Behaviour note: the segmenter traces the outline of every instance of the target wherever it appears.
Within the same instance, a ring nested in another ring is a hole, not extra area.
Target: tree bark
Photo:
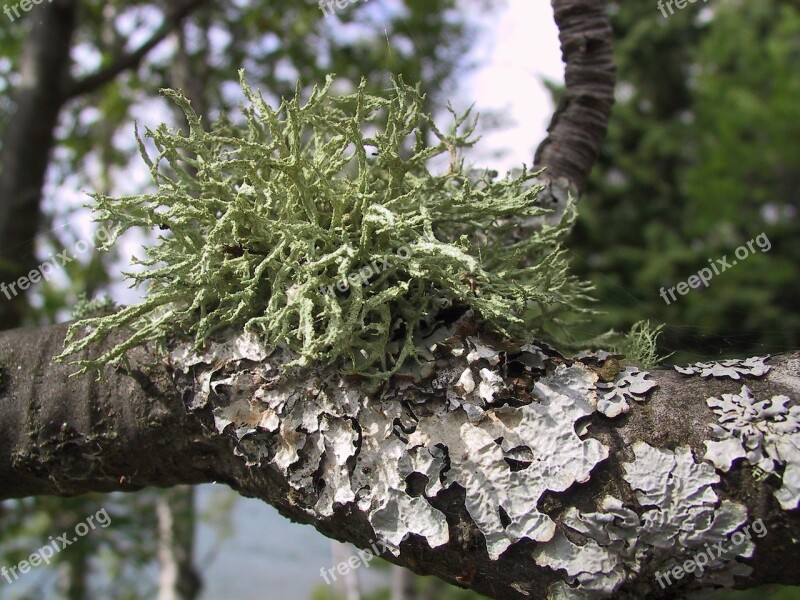
[[[612,28],[606,13],[608,9],[605,0],[551,0],[559,32],[563,59],[565,63],[565,89],[548,128],[548,136],[539,144],[534,161],[535,168],[547,167],[546,177],[553,181],[563,177],[579,194],[585,187],[592,167],[596,160],[601,143],[605,136],[614,100],[615,74]]]
[[[606,384],[590,359],[568,360],[546,348],[511,349],[469,327],[440,336],[432,363],[419,370],[400,373],[390,386],[364,391],[362,382],[341,377],[333,367],[279,373],[292,357],[279,351],[269,354],[250,338],[237,336],[197,357],[175,343],[168,359],[145,347],[132,352],[130,369],[107,369],[102,380],[69,376],[70,367],[50,360],[60,349],[66,326],[0,333],[3,390],[0,405],[0,499],[43,494],[66,495],[218,481],[271,504],[291,520],[311,524],[328,537],[374,549],[390,561],[496,598],[544,597],[575,577],[545,565],[566,557],[564,545],[598,544],[611,557],[615,547],[574,531],[576,515],[591,523],[593,513],[618,515],[646,553],[614,559],[619,580],[597,596],[669,598],[694,586],[694,578],[684,578],[661,590],[654,575],[687,551],[675,539],[658,549],[642,533],[655,501],[641,498],[642,483],[625,474],[641,468],[642,443],[672,458],[691,448],[684,460],[694,469],[715,471],[703,456],[719,418],[706,399],[740,392],[744,382],[758,401],[789,396],[781,440],[797,440],[792,427],[800,394],[799,355],[772,357],[769,374],[757,377],[741,366],[739,380],[684,375],[672,369],[659,369],[648,376],[657,385],[645,394],[628,393],[629,411],[611,419],[600,412],[615,413],[600,401],[612,392],[643,387],[641,374]],[[705,507],[708,519],[728,523],[727,536],[739,527],[729,507],[739,506],[750,523],[761,519],[767,530],[751,558],[732,559],[721,573],[731,574],[733,564],[753,567],[752,575],[736,579],[737,586],[800,582],[796,568],[800,527],[796,509],[783,509],[774,496],[782,481],[789,486],[791,464],[782,465],[767,479],[756,478],[746,460],[703,488],[701,496],[718,498]],[[659,510],[689,532],[709,527],[694,521],[700,508],[686,499],[687,514],[678,517],[682,504]],[[680,465],[670,476],[681,490],[696,484],[694,476],[680,480]],[[628,513],[623,519],[603,501],[613,496]],[[470,393],[465,370],[479,383]],[[717,539],[699,537],[700,547]],[[521,500],[543,480],[545,485]]]

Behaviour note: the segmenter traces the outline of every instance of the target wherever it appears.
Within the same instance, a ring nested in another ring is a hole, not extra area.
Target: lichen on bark
[[[560,316],[579,310],[590,287],[567,273],[567,261],[559,245],[575,216],[571,206],[557,224],[514,237],[523,220],[542,217],[550,212],[537,204],[536,174],[523,169],[517,176],[500,177],[465,167],[459,151],[473,144],[467,115],[455,115],[451,129],[443,133],[422,109],[423,95],[398,79],[387,97],[369,95],[363,82],[352,95],[336,96],[330,78],[304,102],[296,96],[273,108],[247,85],[242,72],[242,85],[248,101],[242,126],[223,120],[206,128],[181,92],[164,91],[184,112],[189,124],[188,136],[161,126],[149,132],[158,154],[151,160],[141,139],[142,156],[150,167],[157,192],[120,198],[95,194],[97,217],[117,224],[108,248],[130,227],[158,228],[158,244],[148,249],[143,271],[132,275],[133,283],[151,283],[146,298],[111,315],[83,320],[71,328],[62,359],[100,340],[115,328],[128,327],[130,339],[93,360],[83,361],[84,370],[123,360],[127,350],[146,341],[161,340],[176,330],[192,335],[197,349],[227,327],[253,332],[269,347],[282,346],[298,354],[295,365],[338,362],[342,370],[384,379],[421,353],[415,341],[438,320],[470,308],[479,314],[487,329],[512,338],[556,338]],[[438,155],[449,159],[449,167],[438,173],[429,165]],[[423,130],[433,131],[434,143],[429,144]]]

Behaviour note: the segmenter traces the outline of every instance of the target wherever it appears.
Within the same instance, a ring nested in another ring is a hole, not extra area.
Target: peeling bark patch
[[[265,359],[285,365],[293,358],[282,350],[269,353],[254,339],[240,336],[198,355],[184,349],[172,353],[172,362],[196,390],[190,406],[211,405],[217,431],[237,437],[236,452],[252,467],[277,467],[304,502],[302,508],[316,519],[331,518],[337,506],[355,505],[364,512],[385,549],[398,556],[400,542],[412,533],[425,538],[432,548],[450,541],[446,517],[429,501],[442,491],[456,484],[466,489],[466,509],[485,539],[489,556],[494,560],[513,543],[526,538],[538,542],[552,539],[556,524],[536,507],[545,492],[563,492],[574,484],[588,481],[593,468],[608,457],[608,449],[595,439],[584,439],[588,424],[576,431],[576,424],[594,413],[596,374],[580,363],[568,366],[553,358],[553,351],[529,344],[510,353],[450,332],[423,348],[446,354],[445,367],[415,372],[379,392],[364,392],[330,369],[278,376]],[[632,394],[650,386],[639,373],[621,376],[622,386]],[[514,386],[524,385],[506,374],[512,361],[527,376],[523,395]],[[529,400],[521,406],[510,406],[505,399],[525,395]],[[423,385],[428,393],[422,398],[414,383],[434,377]]]
[[[764,362],[770,358],[769,355],[763,357],[752,357],[744,360],[736,359],[725,360],[721,362],[699,362],[685,367],[675,366],[676,371],[685,375],[700,375],[705,378],[711,377],[722,378],[730,378],[736,380],[740,380],[743,376],[756,377],[761,377],[765,375],[770,371],[771,367]]]
[[[654,382],[647,379],[648,373],[639,371],[636,367],[626,367],[617,374],[613,382],[598,381],[595,385],[598,391],[597,402],[597,410],[609,418],[613,418],[630,411],[629,399],[643,402],[650,391],[658,385]]]
[[[789,407],[790,398],[784,395],[774,396],[768,400],[757,401],[752,392],[746,385],[738,394],[722,394],[722,398],[711,397],[705,401],[717,416],[718,423],[710,426],[712,440],[705,442],[707,450],[704,458],[712,463],[723,472],[729,471],[736,460],[743,458],[751,465],[767,473],[773,473],[781,477],[782,487],[773,493],[784,510],[796,509],[800,500],[800,406]],[[778,467],[785,467],[781,476],[778,472]]]
[[[727,539],[748,521],[744,505],[724,500],[720,504],[712,486],[720,481],[711,465],[695,462],[689,447],[678,448],[675,452],[654,448],[642,441],[633,445],[635,460],[624,464],[625,478],[635,492],[639,503],[645,510],[641,515],[610,495],[603,499],[600,512],[583,513],[572,507],[564,517],[564,526],[585,541],[581,546],[573,542],[560,530],[549,543],[538,545],[533,555],[536,564],[567,572],[564,580],[551,587],[550,598],[588,599],[613,597],[628,579],[635,579],[643,568],[654,571],[666,570],[706,548],[715,545],[721,550],[692,585],[696,588],[714,585],[733,586],[733,575],[748,575],[752,568],[734,559],[752,556],[755,547],[750,538],[736,546]],[[683,548],[676,557],[675,548]]]

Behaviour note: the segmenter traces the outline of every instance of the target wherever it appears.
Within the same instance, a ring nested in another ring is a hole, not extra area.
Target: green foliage
[[[201,347],[214,332],[233,327],[255,332],[270,346],[282,344],[299,353],[295,365],[346,359],[344,370],[371,376],[387,377],[416,352],[415,338],[442,306],[472,307],[489,327],[504,336],[523,339],[545,330],[543,326],[584,299],[587,287],[570,276],[559,243],[571,224],[572,212],[562,225],[512,239],[521,218],[542,216],[547,212],[536,204],[535,175],[524,170],[519,176],[495,181],[488,173],[477,177],[458,160],[458,150],[472,144],[466,115],[457,117],[449,133],[442,133],[422,110],[424,97],[398,79],[388,99],[367,93],[364,81],[354,95],[336,96],[331,93],[332,78],[303,104],[298,95],[273,109],[247,86],[242,72],[242,86],[251,105],[245,109],[246,126],[240,130],[223,118],[208,131],[180,92],[165,91],[185,113],[190,129],[187,137],[164,126],[148,132],[160,152],[152,162],[139,141],[158,192],[120,198],[95,195],[98,218],[119,224],[108,248],[122,231],[134,226],[168,228],[142,263],[149,269],[131,276],[135,283],[153,282],[144,300],[113,315],[83,320],[70,329],[63,357],[80,350],[121,326],[130,327],[131,337],[96,360],[82,362],[85,369],[120,360],[129,348],[179,331],[194,334],[196,347]],[[429,170],[429,162],[440,154],[450,158],[450,169],[442,175]],[[422,127],[433,131],[439,143],[427,145]],[[74,342],[74,335],[87,325],[91,333]]]
[[[600,312],[583,334],[590,336],[609,329],[624,330],[640,319],[666,324],[659,342],[662,350],[675,351],[676,363],[714,357],[790,351],[800,343],[800,313],[795,297],[800,275],[800,237],[798,233],[798,137],[800,80],[796,74],[800,51],[800,10],[795,3],[778,0],[690,5],[666,19],[652,6],[614,1],[612,13],[620,91],[599,161],[583,199],[573,235],[567,240],[576,274],[595,283]],[[710,281],[708,288],[697,289],[667,305],[659,295],[660,287],[671,288],[724,254],[731,260],[735,249],[765,231],[773,246],[769,252],[758,251]]]
[[[772,600],[796,600],[800,599],[800,587],[794,586],[783,586],[769,585],[742,591],[719,592],[714,596],[714,600],[761,600],[765,598]]]

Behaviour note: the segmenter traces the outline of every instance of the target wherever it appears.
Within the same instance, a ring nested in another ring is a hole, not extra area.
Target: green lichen
[[[615,354],[625,355],[625,363],[634,365],[644,369],[654,368],[670,357],[672,353],[664,355],[658,352],[658,339],[663,332],[664,324],[654,326],[647,320],[642,320],[635,323],[627,333],[622,333],[612,330],[597,337],[586,343],[588,347],[605,349]]]
[[[84,291],[77,298],[72,313],[74,319],[82,319],[95,313],[101,313],[113,311],[115,304],[109,296],[105,295],[90,300]]]
[[[222,119],[206,130],[187,99],[178,91],[163,92],[185,112],[189,127],[186,136],[163,125],[148,133],[159,152],[152,160],[139,139],[141,152],[157,186],[156,193],[116,198],[95,194],[97,218],[118,223],[108,247],[130,227],[160,228],[158,243],[149,249],[142,273],[129,274],[134,283],[151,282],[147,296],[140,303],[106,316],[84,319],[71,327],[61,359],[79,351],[122,326],[131,331],[128,339],[95,359],[81,361],[84,371],[122,360],[131,347],[177,332],[192,334],[197,349],[217,332],[233,328],[256,332],[268,346],[283,345],[299,353],[295,366],[317,361],[339,364],[343,370],[375,377],[386,377],[417,352],[415,338],[444,305],[473,308],[488,328],[504,336],[523,340],[543,333],[584,299],[588,286],[569,276],[560,243],[575,216],[571,208],[561,225],[519,235],[522,219],[541,216],[547,212],[536,204],[535,174],[524,169],[518,176],[500,179],[465,169],[458,150],[473,144],[466,115],[457,116],[450,131],[443,134],[422,110],[423,96],[398,79],[387,98],[367,94],[363,82],[354,94],[339,97],[331,92],[331,78],[303,104],[298,95],[274,109],[248,87],[241,73],[242,85],[250,106],[244,108],[244,126]],[[434,173],[428,165],[439,154],[450,161],[446,172]],[[424,131],[431,131],[438,142],[426,144]]]

